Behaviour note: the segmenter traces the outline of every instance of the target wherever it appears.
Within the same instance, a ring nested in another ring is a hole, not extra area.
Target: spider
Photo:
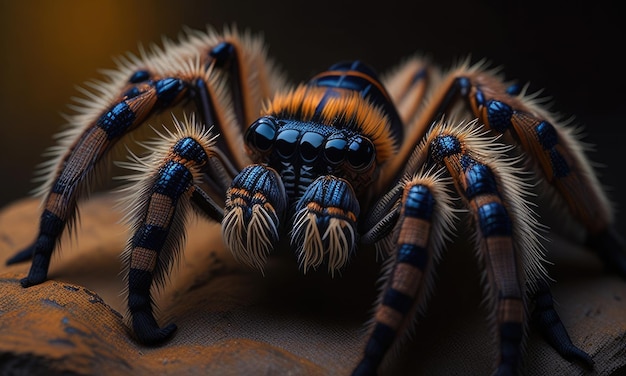
[[[48,164],[39,193],[44,200],[38,233],[33,243],[7,260],[7,264],[32,260],[29,274],[20,281],[25,288],[46,281],[50,260],[62,234],[76,225],[78,201],[91,191],[92,184],[106,177],[114,146],[163,112],[172,112],[171,126],[143,145],[152,152],[143,155],[128,149],[128,161],[118,163],[132,172],[125,188],[126,218],[134,233],[124,251],[129,323],[138,343],[160,345],[175,333],[175,323],[160,327],[156,321],[151,290],[161,286],[184,248],[185,224],[190,213],[198,213],[221,224],[224,242],[238,261],[262,271],[269,256],[279,248],[293,251],[303,272],[325,268],[332,275],[339,274],[362,244],[372,244],[387,260],[382,268],[382,282],[360,361],[354,368],[353,375],[375,374],[391,349],[399,345],[419,314],[425,312],[432,292],[437,263],[453,233],[460,211],[467,211],[474,236],[474,251],[482,272],[490,323],[498,350],[494,357],[494,375],[516,374],[530,321],[536,323],[548,342],[565,358],[593,368],[593,359],[573,343],[553,306],[542,241],[545,228],[531,208],[534,193],[550,191],[554,207],[581,224],[586,230],[588,244],[609,267],[626,278],[626,259],[623,242],[613,228],[613,210],[593,171],[577,134],[549,112],[541,100],[522,86],[505,82],[498,70],[466,60],[446,72],[420,56],[411,56],[382,78],[362,61],[340,62],[302,84],[291,86],[270,56],[261,37],[227,28],[222,33],[210,28],[205,31],[189,30],[178,40],[121,57],[115,70],[105,71],[106,80],[94,81],[77,102]]]

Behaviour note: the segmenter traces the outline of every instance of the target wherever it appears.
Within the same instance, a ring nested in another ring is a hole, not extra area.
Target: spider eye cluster
[[[331,166],[336,167],[346,162],[351,169],[358,171],[363,171],[369,168],[375,159],[375,147],[371,140],[356,133],[336,128],[310,127],[303,123],[293,127],[280,129],[285,123],[271,116],[264,116],[255,121],[247,130],[245,139],[248,146],[263,154],[274,152],[283,160],[290,159],[296,155],[306,163],[312,163],[323,157],[325,163]]]
[[[328,162],[334,165],[337,165],[347,161],[350,166],[357,171],[367,169],[375,159],[375,149],[373,143],[368,139],[358,135],[348,136],[342,133],[335,133],[328,138],[324,146],[324,154]]]

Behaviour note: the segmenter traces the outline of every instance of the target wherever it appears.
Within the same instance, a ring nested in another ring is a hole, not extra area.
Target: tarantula
[[[484,275],[485,293],[498,350],[493,371],[501,376],[517,372],[528,322],[535,319],[547,339],[563,357],[592,366],[592,358],[572,343],[552,304],[540,233],[543,226],[531,209],[529,197],[541,182],[554,194],[556,206],[585,227],[589,244],[607,264],[626,277],[626,260],[623,243],[614,230],[612,208],[588,162],[576,133],[555,118],[527,88],[505,82],[498,71],[466,60],[446,73],[419,56],[409,58],[380,80],[373,69],[359,61],[337,63],[303,84],[290,86],[258,37],[226,29],[222,34],[210,29],[205,32],[189,30],[178,42],[164,41],[164,46],[119,58],[118,69],[105,72],[106,80],[96,82],[77,103],[46,171],[45,183],[37,192],[45,198],[38,235],[33,243],[6,262],[10,264],[32,259],[30,271],[20,283],[25,287],[45,282],[52,254],[63,232],[75,224],[78,202],[111,163],[111,149],[128,134],[150,122],[156,114],[183,108],[184,118],[173,115],[172,127],[159,133],[156,142],[143,144],[154,151],[146,156],[129,151],[129,160],[120,164],[134,172],[127,189],[127,218],[134,232],[124,251],[130,324],[139,343],[160,344],[174,334],[175,324],[159,327],[154,316],[151,289],[159,286],[184,247],[185,220],[192,211],[221,223],[224,242],[237,260],[261,271],[274,248],[288,247],[296,254],[302,272],[323,268],[333,275],[343,268],[361,244],[372,244],[389,259],[383,268],[383,283],[360,362],[354,367],[354,375],[375,374],[387,352],[413,323],[416,313],[426,311],[436,266],[456,221],[457,202],[470,214],[477,258]]]

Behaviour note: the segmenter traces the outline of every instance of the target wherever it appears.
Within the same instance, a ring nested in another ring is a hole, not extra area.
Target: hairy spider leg
[[[538,165],[548,183],[553,187],[564,201],[572,216],[587,228],[587,244],[592,246],[607,266],[626,279],[626,245],[614,229],[613,224],[614,220],[612,207],[591,167],[584,157],[584,149],[573,133],[541,109],[535,101],[529,100],[514,90],[508,90],[502,81],[487,72],[470,71],[465,73],[459,72],[456,81],[461,95],[465,96],[473,112],[484,124],[497,133],[510,133]]]
[[[246,125],[231,126],[235,118],[250,120],[259,114],[261,104],[284,80],[268,61],[261,40],[228,32],[219,37],[215,32],[205,33],[190,31],[189,38],[178,46],[166,43],[165,51],[156,47],[153,56],[144,55],[142,60],[134,57],[120,64],[120,69],[109,74],[113,82],[96,87],[97,93],[88,93],[88,98],[80,101],[84,107],[70,120],[75,129],[65,134],[68,147],[52,167],[49,180],[40,190],[45,196],[44,207],[36,240],[31,245],[7,260],[7,265],[33,259],[28,276],[20,281],[25,288],[46,281],[51,256],[65,228],[73,226],[77,212],[77,201],[89,191],[99,166],[106,165],[105,158],[112,147],[127,134],[146,122],[151,116],[181,103],[183,99],[194,98],[202,116],[216,127],[223,139],[218,139],[214,155],[221,163],[209,162],[214,166],[220,167],[220,171],[208,170],[208,179],[222,195],[227,188],[227,183],[249,160],[243,150],[242,133]],[[210,198],[207,194],[193,193],[193,200],[200,206]],[[208,204],[207,209],[215,219],[221,219],[221,213],[213,211],[214,206]],[[228,111],[231,102],[237,102],[235,115]],[[215,68],[227,71],[229,82]],[[235,167],[230,163],[231,157],[235,162]]]
[[[480,63],[474,66],[463,64],[440,79],[439,72],[420,59],[411,59],[385,83],[398,106],[402,118],[410,129],[401,148],[398,152],[399,156],[390,162],[381,181],[382,186],[386,185],[410,158],[414,147],[430,128],[433,122],[443,116],[454,112],[459,99],[464,99],[472,112],[480,121],[497,134],[510,134],[528,154],[539,167],[547,181],[559,192],[573,216],[589,230],[590,242],[603,243],[602,237],[610,237],[615,233],[611,229],[613,218],[612,208],[595,175],[583,155],[583,147],[574,133],[541,108],[538,99],[519,91],[519,87],[507,85],[495,73],[484,70]],[[626,265],[621,248],[597,252],[614,254],[614,260],[625,267],[622,274],[626,274]],[[429,96],[428,101],[424,102],[425,92],[433,82],[438,86]],[[408,166],[404,171],[411,170],[415,166]]]
[[[452,229],[452,211],[449,202],[450,198],[442,188],[443,183],[434,176],[416,176],[409,181],[405,182],[401,199],[400,216],[396,226],[398,232],[390,264],[385,266],[386,281],[379,297],[369,335],[362,358],[352,374],[357,375],[374,375],[379,367],[385,355],[397,341],[397,337],[406,332],[412,322],[416,312],[424,312],[431,292],[436,262],[440,259],[445,229]]]
[[[506,203],[493,169],[472,156],[473,150],[462,138],[464,134],[445,130],[432,138],[429,144],[431,157],[438,164],[444,166],[452,177],[458,192],[466,203],[473,217],[478,231],[476,238],[479,258],[485,267],[488,299],[495,310],[496,333],[500,356],[497,360],[497,375],[511,375],[515,373],[519,363],[526,316],[526,310],[523,262],[520,253],[524,251],[514,239],[513,225],[510,210],[510,203]]]
[[[230,160],[235,161],[236,172],[251,163],[249,156],[243,150],[243,135],[248,126],[256,120],[261,110],[261,105],[272,96],[277,89],[284,86],[284,79],[276,72],[261,46],[260,41],[241,39],[235,36],[226,36],[226,40],[219,43],[208,51],[210,58],[208,63],[224,72],[228,83],[229,101],[225,101],[224,80],[212,83],[201,77],[194,79],[195,97],[198,110],[204,123],[208,126],[217,125],[220,136],[216,141],[217,150],[221,151],[224,155],[221,159],[224,164]],[[225,113],[227,108],[232,108],[232,115]],[[228,126],[231,122],[238,125],[236,127]],[[234,121],[227,117],[234,116]]]
[[[44,209],[40,220],[39,233],[34,243],[8,260],[7,265],[33,258],[28,276],[20,281],[26,287],[38,284],[46,280],[51,256],[60,236],[67,224],[73,222],[76,212],[76,203],[89,181],[97,164],[102,158],[121,137],[141,124],[156,110],[169,106],[181,99],[186,91],[186,86],[182,80],[169,77],[146,83],[137,84],[118,101],[110,107],[96,120],[87,126],[60,162],[55,178],[46,197]]]
[[[584,204],[586,198],[582,192],[590,192],[601,216],[600,225],[610,223],[612,215],[605,196],[582,155],[582,149],[574,136],[563,127],[551,125],[548,115],[544,113],[532,98],[522,96],[515,85],[507,86],[496,76],[482,69],[481,64],[471,67],[465,64],[441,78],[438,71],[423,60],[411,59],[386,81],[390,93],[396,103],[402,108],[401,115],[403,119],[414,119],[408,125],[406,141],[398,152],[398,158],[391,160],[388,171],[392,172],[404,163],[403,174],[418,169],[426,159],[426,149],[414,149],[418,141],[422,139],[434,121],[450,113],[459,112],[459,100],[464,99],[473,113],[496,133],[506,133],[509,129],[519,143],[541,167],[546,169],[553,182],[562,179],[564,183],[554,184],[564,190],[571,203],[576,196],[582,204],[577,210],[579,214],[597,209]],[[556,312],[549,312],[554,319],[553,324],[546,320],[534,320],[551,345],[560,344],[555,349],[567,359],[576,358],[584,364],[589,364],[589,357],[573,345]],[[621,240],[610,225],[606,231],[601,230],[598,235],[590,235],[590,241],[608,266],[620,270],[626,270]],[[559,168],[568,165],[556,163],[565,159],[564,154],[570,161],[576,161],[578,170],[568,168],[561,171],[562,177],[558,177]],[[428,92],[429,100],[423,103],[425,87],[433,83],[437,85],[432,92]],[[545,316],[547,312],[535,312],[534,318]],[[386,204],[382,199],[374,208],[381,208]],[[590,227],[589,219],[594,216],[587,213],[584,217]],[[386,174],[380,181],[392,178],[392,174]],[[581,182],[580,188],[575,186],[574,181]],[[544,284],[544,294],[550,294]],[[538,304],[534,310],[543,309]],[[534,130],[529,124],[535,124]]]
[[[136,157],[135,163],[129,167],[144,171],[137,183],[126,188],[134,198],[130,200],[128,218],[134,234],[128,243],[123,256],[128,286],[128,307],[135,336],[143,344],[155,344],[163,341],[170,337],[176,328],[175,324],[170,324],[163,328],[159,327],[153,314],[154,304],[151,293],[154,280],[161,286],[174,261],[178,260],[184,241],[185,222],[192,203],[193,192],[202,190],[199,185],[204,179],[203,170],[208,167],[209,159],[213,156],[214,138],[208,130],[187,121],[183,124],[176,122],[177,132],[162,140],[155,153],[147,157]]]
[[[461,94],[465,96],[472,110],[484,124],[497,133],[502,134],[509,132],[538,165],[547,181],[563,199],[572,216],[585,226],[588,232],[587,242],[603,261],[606,267],[618,273],[622,278],[626,278],[626,254],[625,243],[613,228],[613,213],[609,201],[583,155],[583,148],[573,134],[543,111],[531,100],[527,100],[516,90],[507,88],[499,79],[485,72],[468,72],[456,78],[456,84]],[[537,311],[533,316],[533,321],[559,353],[567,359],[576,359],[588,366],[592,366],[591,358],[573,345],[556,312],[550,314],[553,320],[546,320],[549,311],[545,311],[551,294],[547,286],[548,282],[543,280],[542,291],[537,291]]]

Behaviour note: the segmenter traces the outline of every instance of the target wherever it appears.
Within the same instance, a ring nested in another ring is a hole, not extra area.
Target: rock
[[[322,271],[301,276],[294,255],[288,254],[270,261],[264,275],[238,265],[222,244],[219,226],[201,219],[191,220],[185,250],[169,281],[157,294],[158,320],[162,326],[175,321],[179,329],[170,341],[159,347],[144,347],[135,342],[125,320],[124,284],[119,256],[129,236],[109,196],[97,196],[81,205],[81,220],[72,238],[64,237],[60,250],[53,256],[48,282],[24,290],[18,282],[28,271],[29,263],[0,267],[0,374],[36,373],[45,369],[49,374],[132,375],[176,374],[195,375],[215,374],[242,375],[254,374],[325,375],[348,374],[358,360],[364,339],[363,332],[376,296],[379,266],[371,249],[361,249],[341,277],[332,279]],[[384,374],[422,374],[426,375],[487,374],[491,368],[493,346],[489,338],[485,311],[480,305],[480,286],[477,272],[467,243],[458,243],[445,253],[434,297],[428,312],[421,320],[412,339],[406,342],[392,362],[387,362]],[[557,238],[549,246],[558,279],[553,290],[560,314],[574,342],[593,356],[596,363],[594,375],[607,375],[626,366],[626,282],[605,273],[590,252]],[[38,201],[24,198],[0,211],[0,257],[4,260],[33,241],[38,225]],[[563,374],[585,374],[583,367],[565,361],[532,330],[528,339],[525,366],[528,375]]]

